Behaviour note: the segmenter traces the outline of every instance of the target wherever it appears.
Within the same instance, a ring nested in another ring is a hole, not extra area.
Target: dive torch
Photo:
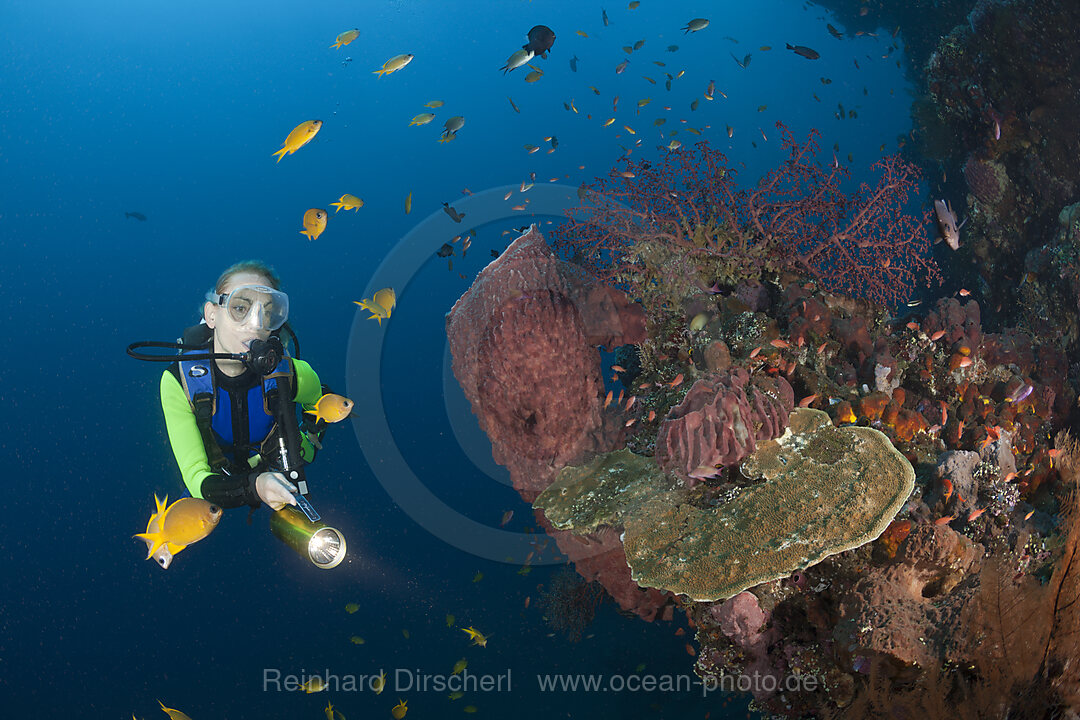
[[[308,490],[305,474],[303,469],[299,427],[294,407],[290,400],[294,395],[289,378],[278,376],[278,388],[271,393],[279,430],[277,439],[278,445],[273,469],[280,472],[298,488],[294,494],[296,505],[286,505],[271,515],[270,526],[272,533],[289,547],[321,569],[332,569],[342,562],[346,553],[346,543],[344,535],[338,530],[325,524],[306,497]]]

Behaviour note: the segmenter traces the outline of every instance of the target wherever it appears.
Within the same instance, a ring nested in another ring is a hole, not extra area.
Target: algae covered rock
[[[663,492],[655,495],[625,520],[624,547],[633,576],[638,585],[684,594],[696,601],[719,601],[761,583],[787,576],[826,558],[875,540],[887,527],[914,489],[914,469],[881,432],[867,427],[834,428],[825,412],[800,407],[790,415],[788,428],[782,437],[761,444],[742,466],[745,476],[765,478],[722,506],[712,508],[681,504],[679,493]]]
[[[651,458],[640,456],[624,449],[597,456],[585,466],[563,468],[549,487],[537,497],[533,506],[544,509],[546,517],[556,528],[582,534],[596,531],[600,526],[621,527],[626,517],[635,511],[647,499],[667,489],[672,483]]]

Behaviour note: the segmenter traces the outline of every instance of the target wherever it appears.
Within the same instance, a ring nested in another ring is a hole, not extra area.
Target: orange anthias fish
[[[222,509],[203,499],[190,497],[182,498],[169,505],[167,496],[163,502],[155,495],[156,512],[152,515],[148,523],[147,532],[132,536],[146,541],[148,548],[147,560],[153,556],[163,568],[168,568],[173,556],[188,546],[208,536],[218,524],[222,515]]]
[[[330,393],[322,395],[311,410],[304,410],[305,414],[314,414],[316,422],[323,420],[329,423],[336,423],[346,418],[350,413],[354,405],[353,401],[340,395]]]
[[[311,120],[300,124],[291,131],[282,145],[282,148],[274,153],[278,157],[277,163],[287,154],[292,154],[312,140],[319,131],[323,123],[321,120]]]
[[[324,209],[312,208],[305,212],[303,219],[303,223],[304,229],[299,232],[308,236],[310,241],[318,238],[326,228],[327,220],[327,214]]]

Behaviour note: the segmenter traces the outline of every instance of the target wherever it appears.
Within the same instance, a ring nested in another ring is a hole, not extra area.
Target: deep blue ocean
[[[702,136],[727,154],[748,183],[780,161],[778,119],[801,141],[812,127],[821,130],[822,162],[851,153],[854,180],[873,180],[868,167],[910,130],[910,92],[889,34],[835,39],[826,30],[827,12],[797,0],[736,3],[644,0],[633,10],[624,2],[211,2],[6,0],[0,7],[0,295],[5,343],[0,442],[7,490],[0,541],[0,716],[11,717],[160,718],[158,699],[194,718],[320,718],[329,700],[346,718],[387,717],[399,699],[408,701],[408,718],[455,717],[472,705],[478,718],[745,717],[745,702],[680,692],[542,692],[535,676],[548,673],[692,675],[684,617],[649,624],[624,617],[607,600],[579,644],[551,631],[538,608],[539,588],[562,566],[550,551],[525,574],[519,574],[534,518],[492,459],[448,367],[444,316],[475,276],[511,238],[503,230],[559,220],[559,201],[535,199],[527,212],[510,209],[550,184],[573,189],[607,174],[628,148],[634,159],[663,157],[671,129],[688,148]],[[144,529],[156,494],[178,497],[183,486],[167,440],[157,389],[163,365],[137,362],[123,352],[135,340],[172,340],[197,320],[201,299],[224,267],[248,257],[265,260],[281,273],[301,351],[326,384],[359,401],[352,420],[330,428],[309,475],[315,507],[348,538],[349,558],[330,572],[313,568],[270,535],[267,512],[230,511],[212,536],[180,553],[167,571],[144,559],[145,545],[130,536]],[[285,692],[263,684],[267,673],[369,675],[383,668],[390,677],[386,691]],[[462,657],[472,674],[510,675],[510,690],[467,692],[465,697],[395,686],[395,679],[446,673]],[[558,36],[536,83],[498,71],[537,23],[550,26]],[[380,286],[380,267],[397,249],[398,307],[380,327],[353,303]],[[327,207],[346,192],[365,200],[360,211],[331,213],[326,231],[314,242],[299,233],[306,209]],[[293,127],[312,118],[325,123],[314,141],[277,163],[273,155]],[[472,227],[477,231],[466,257],[437,258],[439,246]],[[383,78],[373,74],[391,56],[414,53],[411,64]],[[466,120],[453,142],[438,143],[443,123],[456,114]],[[472,625],[492,637],[486,648],[471,647],[461,628]],[[428,125],[408,126],[435,99],[445,102]],[[811,46],[822,54],[813,62],[784,49],[785,43]],[[360,34],[349,46],[331,50],[336,35],[354,27]],[[710,18],[708,29],[687,35],[681,30],[691,18]],[[443,213],[443,201],[467,213],[459,226]],[[389,429],[392,447],[370,436],[375,425]],[[723,95],[701,99],[710,80]],[[837,119],[838,102],[859,117]]]

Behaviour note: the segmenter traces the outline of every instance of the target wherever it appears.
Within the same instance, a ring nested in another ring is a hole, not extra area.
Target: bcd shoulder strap
[[[213,379],[213,373],[208,361],[204,360],[178,360],[180,381],[189,400],[207,455],[209,466],[215,472],[220,472],[227,464],[223,453],[213,434],[211,424],[216,408],[216,394]]]

